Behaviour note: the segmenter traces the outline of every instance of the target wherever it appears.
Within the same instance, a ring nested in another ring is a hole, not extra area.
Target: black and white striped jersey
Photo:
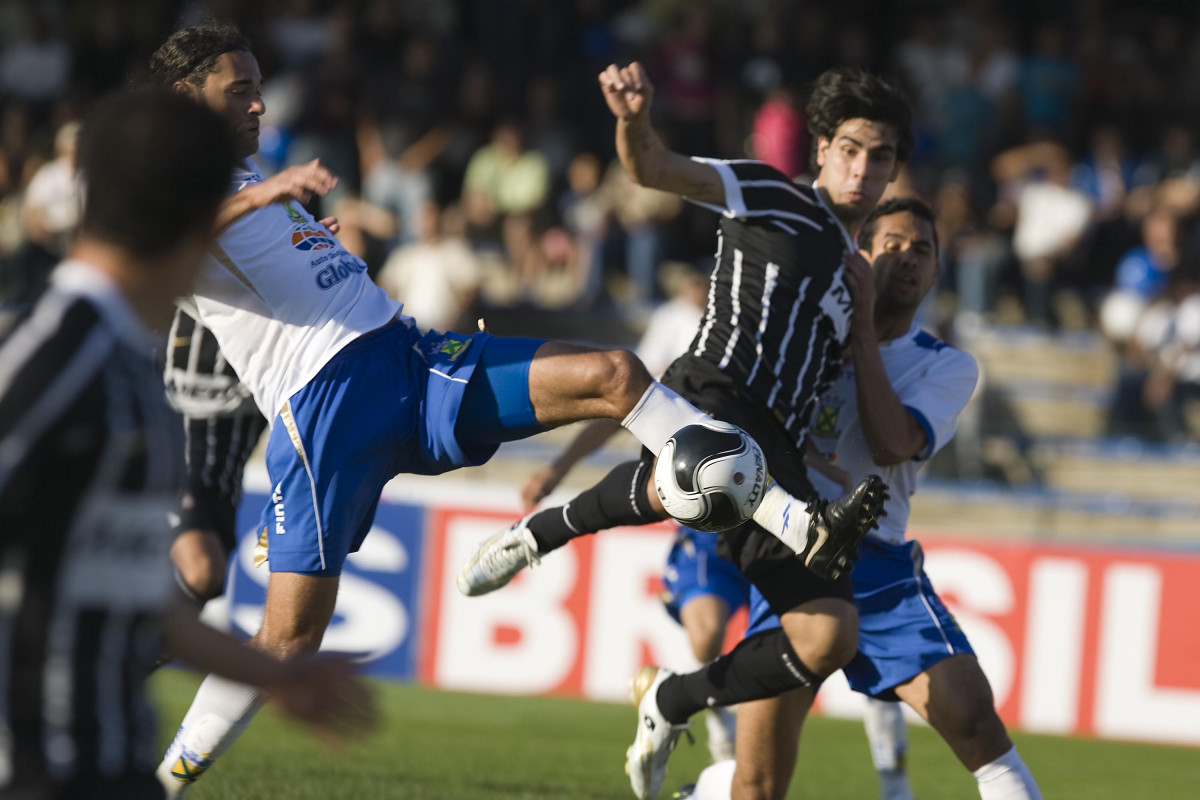
[[[843,278],[845,253],[855,245],[814,187],[797,184],[778,170],[760,161],[695,159],[715,167],[725,188],[724,207],[701,204],[721,214],[716,262],[711,277],[706,312],[686,358],[697,358],[714,365],[768,409],[797,445],[802,444],[816,399],[837,375],[849,330],[851,299]]]
[[[173,536],[168,517],[177,502],[183,479],[181,421],[164,401],[160,376],[151,356],[153,342],[109,280],[87,266],[69,261],[56,272],[51,286],[0,344],[0,787],[74,781],[97,775],[112,778],[153,773],[156,759],[154,715],[145,698],[145,681],[160,652],[160,619],[174,579],[168,553]]]
[[[187,418],[208,418],[251,411],[258,413],[250,391],[241,381],[220,350],[216,338],[209,329],[184,310],[177,309],[169,330],[163,379],[169,401],[174,408]]]
[[[169,331],[163,377],[168,402],[185,417],[187,448],[188,479],[191,504],[185,504],[181,530],[198,528],[216,531],[229,548],[233,546],[233,526],[240,497],[245,466],[267,425],[250,392],[224,357],[214,334],[185,310],[177,310]]]

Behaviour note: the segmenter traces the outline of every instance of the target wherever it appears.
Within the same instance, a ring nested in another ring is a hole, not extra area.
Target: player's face
[[[933,227],[930,222],[905,210],[879,218],[870,252],[875,278],[877,301],[877,307],[894,312],[906,312],[917,308],[936,281],[938,274],[938,264]]]
[[[835,213],[843,223],[856,224],[866,217],[878,202],[888,183],[894,180],[899,169],[897,158],[897,135],[892,125],[856,118],[842,123],[835,132],[832,139],[822,137],[818,140],[817,157],[819,185],[827,192]]]
[[[199,94],[200,99],[211,109],[225,119],[234,131],[240,157],[245,158],[257,152],[259,143],[259,117],[266,111],[261,94],[262,78],[257,61],[251,53],[244,51],[236,51],[222,54],[217,60],[215,71],[209,74]]]

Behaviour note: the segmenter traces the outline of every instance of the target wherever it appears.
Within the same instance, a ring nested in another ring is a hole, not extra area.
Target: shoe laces
[[[523,554],[527,563],[530,567],[540,564],[540,559],[535,551],[528,543],[525,537],[514,531],[515,534],[510,542],[505,543],[503,547],[493,549],[485,555],[484,560],[489,569],[506,566],[506,563],[511,557],[508,551],[514,548],[519,549]]]

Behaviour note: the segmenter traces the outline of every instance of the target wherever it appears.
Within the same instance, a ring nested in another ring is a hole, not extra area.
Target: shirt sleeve
[[[764,162],[752,160],[727,160],[693,157],[692,160],[713,167],[721,179],[725,194],[724,203],[719,206],[688,199],[695,204],[708,208],[731,218],[744,220],[756,216],[808,216],[816,213],[815,201],[782,172]]]
[[[914,381],[900,393],[900,401],[924,429],[928,440],[925,449],[915,456],[913,460],[922,461],[931,457],[953,436],[958,417],[973,393],[978,379],[979,371],[975,360],[965,352],[947,347],[939,352],[939,357],[927,367],[919,380]]]

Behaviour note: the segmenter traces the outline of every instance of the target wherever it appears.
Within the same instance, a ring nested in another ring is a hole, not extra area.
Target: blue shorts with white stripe
[[[868,535],[860,547],[860,558],[850,575],[854,588],[854,599],[860,618],[858,653],[843,670],[852,689],[866,695],[895,699],[891,690],[951,655],[974,652],[962,630],[936,593],[923,569],[923,553],[918,542],[910,541],[895,546]],[[779,621],[757,590],[752,587],[749,624],[746,636],[779,626]]]

